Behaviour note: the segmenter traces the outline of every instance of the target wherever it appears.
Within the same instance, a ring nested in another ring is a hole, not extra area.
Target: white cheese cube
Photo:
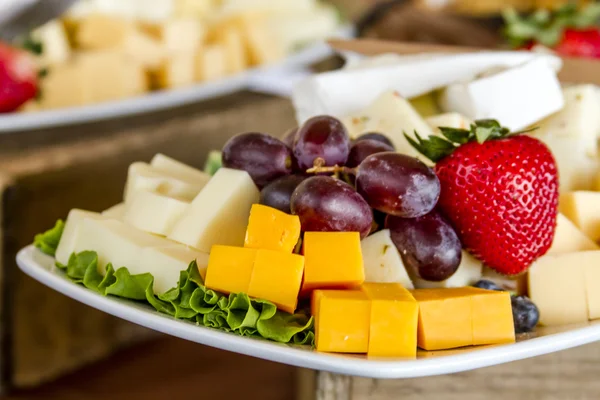
[[[101,215],[107,218],[117,219],[118,220],[122,220],[125,213],[125,204],[123,203],[119,203],[115,205],[103,211],[102,211]]]
[[[142,231],[116,220],[98,220],[85,217],[80,223],[76,237],[73,251],[78,252],[89,250],[97,252],[99,261],[98,270],[103,274],[108,263],[112,263],[115,270],[121,267],[126,267],[133,274],[144,272],[144,268],[140,256],[143,249],[147,247],[156,247],[170,245],[169,241]]]
[[[439,127],[448,127],[458,129],[470,129],[470,125],[474,122],[473,121],[456,112],[451,112],[449,113],[441,114],[432,116],[425,119],[428,124],[434,131],[438,131]]]
[[[458,112],[473,120],[490,118],[498,120],[502,125],[514,131],[523,129],[562,109],[564,105],[564,100],[560,84],[555,71],[543,59],[537,59],[515,67],[466,83],[458,83],[451,85],[444,90],[440,98],[442,109],[447,112]]]
[[[578,227],[585,236],[589,237],[592,241],[597,242],[600,240],[600,192],[579,191],[562,194],[560,197],[559,204],[559,210],[572,222]]]
[[[82,18],[79,23],[75,39],[79,48],[87,50],[113,49],[122,45],[126,38],[136,32],[136,27],[134,21],[127,18],[119,17],[112,15],[96,13],[88,15]]]
[[[175,226],[168,237],[172,240],[185,244],[204,252],[209,253],[212,246],[216,244],[238,246],[243,246],[251,205],[259,202],[259,192],[248,173],[244,171],[225,168],[220,168],[193,201],[189,209]]]
[[[216,43],[220,44],[225,50],[227,73],[232,74],[238,73],[248,68],[249,61],[246,53],[247,53],[242,32],[237,26],[227,26],[216,34]]]
[[[388,91],[380,96],[377,100],[361,113],[351,115],[344,119],[345,124],[351,137],[356,137],[367,132],[378,132],[387,136],[392,142],[396,148],[397,152],[417,157],[428,162],[430,162],[411,146],[404,136],[404,132],[413,137],[416,130],[420,136],[425,138],[433,134],[433,130],[425,121],[414,109],[407,100],[394,91]]]
[[[41,60],[44,65],[51,65],[60,64],[66,62],[71,53],[69,42],[63,25],[60,20],[53,20],[32,31],[32,37],[42,44],[42,49]]]
[[[156,78],[155,82],[157,87],[162,89],[169,88],[176,88],[187,87],[193,84],[196,80],[196,54],[185,50],[184,52],[172,53],[160,64],[155,74]]]
[[[225,76],[228,70],[227,61],[227,52],[224,45],[206,45],[196,56],[196,81],[209,81],[216,80]]]
[[[414,288],[412,281],[409,277],[398,251],[391,239],[389,230],[385,229],[375,233],[367,237],[361,241],[361,245],[364,264],[365,278],[365,282],[386,283],[400,283],[405,288],[410,289]]]
[[[140,190],[155,192],[167,196],[181,199],[187,201],[192,201],[205,185],[207,181],[200,181],[196,180],[192,181],[184,179],[180,176],[176,177],[158,170],[149,164],[141,162],[135,162],[130,165],[124,195],[125,204],[129,201],[132,194]]]
[[[136,30],[127,35],[123,38],[122,42],[115,50],[121,51],[125,55],[138,63],[145,68],[154,69],[158,68],[167,58],[168,54],[160,43],[153,38],[143,33]]]
[[[544,136],[571,137],[583,142],[586,154],[591,157],[595,157],[598,153],[598,138],[600,135],[600,114],[598,111],[600,107],[600,99],[599,99],[596,86],[592,85],[578,85],[568,87],[563,89],[563,93],[565,104],[563,109],[540,122],[536,124],[539,128],[533,135],[543,138]]]
[[[166,20],[158,24],[150,25],[145,28],[151,35],[159,40],[161,45],[165,48],[168,53],[193,52],[202,44],[206,33],[205,29],[201,24],[199,20],[195,18],[185,17],[178,17]]]
[[[433,282],[413,277],[413,281],[416,288],[446,288],[470,286],[480,280],[482,276],[482,270],[483,266],[482,262],[474,257],[468,252],[463,250],[461,262],[456,272],[451,277],[446,280],[438,282]]]
[[[529,296],[539,309],[540,313],[540,324],[547,326],[586,322],[588,318],[588,292],[586,288],[586,268],[598,268],[600,264],[600,251],[585,252],[570,253],[551,255],[546,255],[538,259],[528,271]]]
[[[150,164],[154,169],[169,175],[193,182],[197,182],[204,185],[210,180],[210,176],[204,172],[174,159],[163,154],[159,153],[154,156],[150,162]]]
[[[58,262],[65,265],[67,264],[69,259],[75,248],[75,243],[78,236],[78,233],[81,221],[85,218],[96,219],[102,219],[109,218],[98,213],[79,209],[72,209],[69,213],[67,217],[62,235],[58,246],[56,250],[55,257]]]
[[[126,206],[123,218],[123,221],[141,230],[151,233],[159,235],[167,236],[189,207],[189,202],[147,191],[140,190],[133,193]]]
[[[557,225],[552,245],[547,254],[555,254],[595,250],[600,249],[600,247],[580,230],[566,217],[563,214],[559,213],[557,217]]]
[[[174,244],[169,246],[161,247],[148,247],[143,249],[141,253],[141,260],[140,264],[143,269],[135,273],[151,273],[154,278],[153,289],[155,294],[161,294],[177,286],[179,281],[180,272],[186,270],[192,261],[197,260],[197,264],[207,264],[208,254],[198,252],[181,245]]]
[[[436,97],[434,93],[429,93],[413,98],[409,100],[410,103],[417,112],[423,117],[429,117],[434,116],[440,113],[441,111],[438,106]]]

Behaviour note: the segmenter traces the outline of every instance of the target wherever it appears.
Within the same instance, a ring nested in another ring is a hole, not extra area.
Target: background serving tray
[[[362,356],[329,354],[316,352],[306,347],[285,345],[261,340],[242,337],[200,326],[159,313],[149,306],[143,304],[112,297],[105,297],[68,280],[61,271],[54,267],[54,259],[43,254],[32,246],[28,246],[20,251],[17,256],[17,262],[22,271],[41,283],[67,296],[104,312],[163,333],[198,343],[229,351],[305,368],[327,371],[341,374],[383,379],[398,378],[412,378],[460,372],[504,363],[550,353],[578,346],[600,340],[600,324],[594,322],[583,325],[548,328],[540,328],[534,333],[519,336],[517,343],[507,345],[472,347],[453,350],[432,352],[419,351],[417,360],[387,359],[368,359]]]

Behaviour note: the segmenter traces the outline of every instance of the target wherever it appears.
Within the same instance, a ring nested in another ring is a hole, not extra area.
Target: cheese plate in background
[[[116,101],[43,111],[17,113],[0,115],[0,133],[39,129],[89,122],[157,111],[209,99],[247,89],[260,87],[260,85],[252,85],[254,81],[268,82],[270,74],[285,75],[287,71],[305,71],[313,64],[326,58],[334,53],[326,43],[320,42],[308,46],[291,55],[279,63],[248,70],[232,76],[227,77],[211,82],[197,84],[187,87],[153,92],[140,96]],[[333,36],[343,38],[348,38],[354,36],[354,27],[349,24],[339,29]]]
[[[583,345],[600,340],[600,325],[597,321],[585,324],[548,327],[538,327],[534,333],[518,335],[516,343],[503,345],[471,347],[451,350],[430,352],[418,350],[417,360],[388,359],[384,361],[356,355],[340,355],[316,352],[307,347],[287,345],[256,339],[238,336],[173,318],[158,312],[148,305],[111,296],[105,297],[71,281],[54,264],[54,259],[29,245],[18,253],[17,262],[22,271],[42,284],[75,300],[112,315],[159,332],[190,341],[224,350],[299,367],[349,375],[381,379],[412,378],[462,372],[542,355]]]

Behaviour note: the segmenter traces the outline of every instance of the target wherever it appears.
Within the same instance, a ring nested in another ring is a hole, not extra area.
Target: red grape
[[[404,218],[392,216],[387,216],[385,224],[386,228],[390,230],[392,240],[401,255],[404,265],[413,274],[425,280],[432,281],[441,281],[450,278],[458,269],[462,256],[460,240],[454,230],[441,214],[434,210],[430,213],[416,218]]]
[[[276,179],[282,176],[289,175],[292,171],[292,157],[291,150],[281,141],[268,135],[260,133],[244,133],[233,137],[224,145],[222,152],[222,161],[223,167],[244,170],[249,173],[256,185],[261,188]]]
[[[360,141],[367,140],[375,140],[379,142],[383,143],[389,146],[395,151],[395,147],[391,140],[386,136],[380,133],[372,132],[368,133],[363,134],[354,140],[355,143]]]
[[[357,141],[351,146],[346,166],[351,168],[356,167],[365,159],[369,156],[373,154],[384,152],[393,152],[394,148],[382,142],[372,139],[367,139],[363,140]]]
[[[374,154],[366,158],[358,167],[356,177],[356,189],[364,198],[371,207],[387,214],[407,218],[413,218],[427,214],[436,206],[440,193],[440,183],[434,171],[419,160],[413,157],[397,153],[388,152]]]
[[[291,213],[290,202],[292,194],[298,185],[303,181],[308,178],[308,176],[298,175],[288,175],[279,178],[263,188],[260,195],[260,204],[266,205],[272,207],[289,214]]]
[[[298,167],[303,170],[311,168],[315,165],[315,160],[322,159],[324,166],[344,165],[347,160],[349,152],[350,140],[346,129],[342,123],[335,118],[328,116],[318,116],[310,119],[303,124],[299,129],[293,149],[293,153],[297,162]]]
[[[327,176],[317,176],[306,179],[298,185],[291,198],[291,209],[292,213],[299,216],[303,231],[318,231],[341,232],[345,231],[360,232],[362,238],[367,236],[372,226],[373,217],[372,210],[363,198],[349,185],[337,179]]]

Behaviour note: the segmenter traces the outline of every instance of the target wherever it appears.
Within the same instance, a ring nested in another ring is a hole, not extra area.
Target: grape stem
[[[305,171],[309,174],[330,173],[335,174],[344,173],[354,175],[357,173],[357,169],[348,167],[335,165],[336,166],[315,166]]]

